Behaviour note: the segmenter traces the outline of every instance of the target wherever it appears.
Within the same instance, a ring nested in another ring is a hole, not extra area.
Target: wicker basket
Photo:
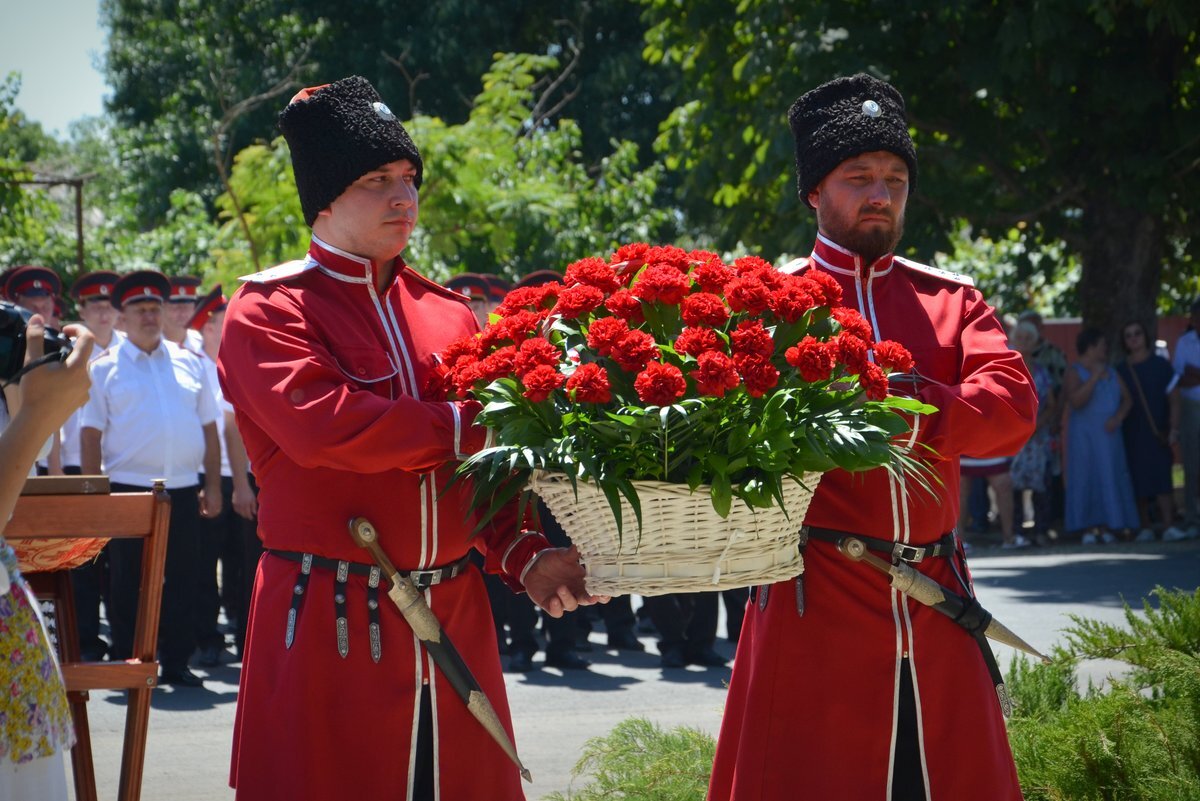
[[[680,592],[713,591],[770,583],[800,575],[804,564],[798,548],[799,531],[821,474],[806,474],[802,486],[790,481],[785,484],[786,511],[778,507],[752,510],[736,499],[727,518],[721,518],[713,508],[707,486],[691,492],[686,485],[649,481],[635,481],[642,509],[643,526],[639,535],[636,517],[626,501],[622,498],[623,536],[619,539],[612,511],[602,491],[594,483],[578,481],[578,493],[563,473],[535,471],[530,486],[540,497],[580,551],[588,573],[587,587],[590,593],[608,595],[638,594],[646,596]]]
[[[7,541],[16,554],[20,570],[23,574],[71,569],[82,565],[96,558],[110,539],[103,538],[79,537],[81,538],[31,539],[14,538]]]

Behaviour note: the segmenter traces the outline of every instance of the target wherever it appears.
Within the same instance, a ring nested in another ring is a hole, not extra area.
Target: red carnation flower
[[[627,244],[622,246],[615,252],[611,258],[610,263],[614,264],[623,262],[634,261],[645,261],[645,255],[650,248],[647,243],[637,242]]]
[[[631,288],[633,294],[644,301],[657,302],[674,305],[680,303],[690,287],[687,276],[672,266],[662,263],[653,263],[645,269]]]
[[[538,313],[526,310],[515,311],[511,316],[502,319],[486,327],[481,337],[481,346],[486,350],[506,341],[518,344],[539,330],[543,320],[547,312]]]
[[[841,302],[843,296],[842,287],[834,277],[820,269],[813,269],[806,272],[804,277],[813,282],[819,288],[820,293],[810,290],[818,304],[832,306]]]
[[[640,399],[646,404],[660,406],[669,405],[686,393],[686,382],[681,371],[675,366],[655,361],[647,364],[645,370],[638,374],[634,383],[634,387]]]
[[[805,289],[805,282],[800,279],[788,277],[779,288],[772,292],[769,301],[769,307],[780,320],[790,323],[798,321],[803,315],[814,307],[814,299],[811,293]]]
[[[576,402],[589,403],[608,403],[611,399],[611,393],[609,379],[607,373],[600,365],[593,363],[588,363],[579,366],[566,381],[566,387],[569,397]]]
[[[482,380],[482,362],[471,362],[454,370],[451,377],[456,393],[461,397],[467,396],[477,383]]]
[[[873,363],[867,363],[859,376],[859,382],[865,391],[867,398],[876,401],[883,400],[887,395],[888,383],[886,375],[878,365]]]
[[[811,336],[806,336],[795,346],[786,350],[785,357],[788,363],[797,368],[804,381],[811,382],[823,381],[830,378],[834,365],[834,354],[827,345]]]
[[[720,262],[720,256],[713,252],[705,250],[694,249],[687,254],[688,262],[695,265],[699,265],[708,262],[715,261]]]
[[[629,372],[635,372],[642,369],[647,363],[657,358],[659,353],[656,343],[651,335],[643,331],[635,329],[626,334],[612,349],[612,358],[625,370]]]
[[[617,317],[607,317],[594,320],[587,330],[587,345],[602,356],[608,356],[614,347],[630,330],[628,324],[623,320]]]
[[[721,341],[715,331],[710,328],[700,327],[687,327],[679,334],[674,343],[674,347],[677,352],[697,357],[702,353],[710,351],[718,351],[722,349]]]
[[[525,388],[523,395],[531,401],[538,402],[546,400],[553,391],[563,386],[567,378],[550,366],[542,365],[533,369],[521,378]]]
[[[762,270],[774,271],[772,265],[760,257],[752,255],[748,255],[737,259],[733,262],[733,267],[739,276],[744,276],[748,274],[755,274]]]
[[[689,267],[689,254],[677,246],[668,245],[651,247],[646,251],[643,258],[646,264],[652,265],[657,264],[666,264],[681,272],[686,272]]]
[[[516,346],[505,346],[494,351],[480,362],[480,376],[486,383],[510,375],[514,372],[517,350]]]
[[[441,353],[441,361],[449,367],[453,367],[458,364],[460,360],[466,359],[472,361],[477,360],[481,354],[481,340],[477,334],[472,334],[460,338],[450,343]]]
[[[872,338],[871,326],[857,310],[847,307],[837,307],[832,310],[831,315],[839,324],[844,332],[861,339],[865,342],[870,342]]]
[[[594,287],[606,293],[615,292],[620,286],[620,282],[613,268],[602,259],[595,257],[588,257],[575,262],[567,267],[563,283],[569,287],[580,284]]]
[[[728,283],[725,290],[726,298],[730,308],[735,312],[749,312],[753,314],[757,314],[768,308],[770,294],[767,286],[757,278],[749,277],[736,277]]]
[[[714,260],[702,263],[693,269],[691,275],[700,290],[706,293],[723,294],[728,283],[736,277],[736,273],[718,260]]]
[[[717,397],[723,397],[726,392],[736,388],[740,382],[740,378],[730,357],[718,350],[701,353],[697,358],[697,366],[689,373],[696,384],[697,391],[702,395]]]
[[[703,326],[720,327],[725,325],[729,318],[729,312],[720,296],[706,292],[700,292],[685,297],[681,304],[681,313],[683,321],[690,326]]]
[[[629,290],[622,289],[610,296],[604,306],[617,317],[636,325],[645,320],[641,305],[641,301]]]
[[[535,337],[526,340],[519,346],[514,362],[514,368],[517,375],[522,376],[539,366],[547,366],[556,367],[561,356],[559,349],[546,339],[541,337]]]
[[[558,300],[552,312],[560,316],[564,319],[575,319],[599,307],[604,300],[605,294],[601,289],[585,284],[579,284],[574,286],[566,287],[559,293]]]
[[[587,346],[603,356],[609,356],[612,350],[630,330],[629,325],[622,319],[618,317],[604,317],[593,320],[586,330],[587,336]]]
[[[914,362],[910,352],[902,344],[892,341],[882,341],[874,344],[875,357],[878,364],[886,370],[907,373],[911,372],[914,367]]]
[[[501,317],[508,317],[522,310],[538,312],[553,306],[562,285],[557,282],[551,282],[540,286],[532,287],[519,287],[509,291],[493,313]]]
[[[837,359],[847,367],[851,373],[861,374],[867,362],[868,345],[865,341],[845,331],[830,341],[836,349]]]
[[[759,319],[753,320],[743,320],[731,334],[731,346],[734,354],[748,354],[770,358],[774,353],[774,342],[769,333],[765,329]]]
[[[740,374],[748,392],[753,397],[761,397],[778,383],[779,373],[770,360],[762,356],[754,354],[736,354],[733,358],[735,366]]]

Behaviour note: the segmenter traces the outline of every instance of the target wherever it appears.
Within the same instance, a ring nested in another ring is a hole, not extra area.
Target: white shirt
[[[81,465],[80,430],[80,416],[82,411],[82,407],[73,413],[60,430],[61,452],[61,465],[66,466],[73,466],[77,467]],[[121,332],[113,331],[108,348],[101,348],[98,344],[94,347],[89,359],[89,366],[106,353],[115,348],[125,338]]]
[[[98,429],[102,434],[102,460],[113,482],[149,487],[158,478],[165,479],[168,490],[197,486],[204,455],[203,425],[216,422],[220,414],[200,360],[193,354],[163,340],[149,355],[126,339],[91,365],[92,390],[80,416],[80,426]]]
[[[1197,331],[1193,330],[1182,335],[1177,342],[1173,366],[1178,375],[1182,377],[1186,367],[1190,365],[1194,367],[1200,368],[1200,336]],[[1183,398],[1192,401],[1200,402],[1200,385],[1189,387],[1181,387],[1181,394]]]
[[[207,384],[212,391],[219,411],[217,422],[217,427],[221,453],[221,476],[226,477],[232,477],[232,471],[225,437],[226,423],[226,413],[233,413],[233,406],[225,400],[220,384],[216,362],[202,349],[195,353],[204,365]]]

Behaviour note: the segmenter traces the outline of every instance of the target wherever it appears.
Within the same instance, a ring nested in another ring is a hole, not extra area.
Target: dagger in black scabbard
[[[976,639],[992,676],[1000,703],[1005,715],[1011,714],[1012,706],[993,654],[983,638],[989,638],[1030,654],[1048,665],[1051,660],[995,619],[976,599],[963,597],[941,585],[903,561],[894,564],[871,553],[862,540],[847,536],[837,542],[838,551],[852,560],[863,562],[889,576],[891,586],[900,592],[934,609],[950,618]]]
[[[515,764],[526,781],[532,781],[530,772],[522,763],[513,744],[493,707],[457,650],[426,603],[423,595],[408,577],[400,575],[380,546],[376,528],[364,517],[355,517],[349,523],[350,535],[358,546],[368,550],[391,584],[388,594],[445,677],[473,715]]]

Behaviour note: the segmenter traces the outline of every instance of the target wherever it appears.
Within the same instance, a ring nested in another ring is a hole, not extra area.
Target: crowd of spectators
[[[1037,429],[1024,448],[1013,459],[962,459],[962,512],[959,531],[978,534],[997,524],[1004,549],[1075,541],[1083,545],[1182,540],[1200,537],[1200,516],[1197,512],[1197,477],[1200,467],[1200,303],[1191,306],[1190,327],[1172,348],[1152,341],[1143,322],[1133,320],[1122,328],[1120,348],[1111,348],[1103,331],[1087,327],[1077,333],[1073,361],[1044,336],[1042,318],[1035,312],[1023,312],[1011,325],[1010,345],[1023,356],[1038,391],[1040,405]],[[1177,509],[1173,464],[1180,462],[1183,469],[1182,510]]]

